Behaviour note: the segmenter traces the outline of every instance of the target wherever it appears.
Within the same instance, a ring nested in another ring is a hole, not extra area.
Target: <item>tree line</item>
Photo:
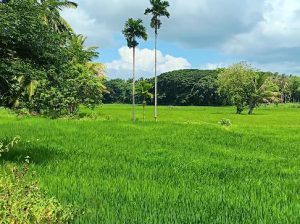
[[[157,82],[158,90],[158,101],[160,105],[187,106],[215,106],[234,105],[238,108],[236,113],[241,113],[247,106],[251,112],[258,104],[300,102],[300,77],[268,72],[264,72],[256,70],[246,63],[237,63],[226,68],[214,70],[203,70],[193,69],[173,71],[164,73],[158,76]],[[125,80],[123,79],[111,79],[104,82],[108,92],[103,94],[103,103],[115,103],[128,104],[132,103],[132,93],[131,89],[132,85],[132,79]],[[149,88],[149,94],[154,94],[154,78],[148,79],[139,79],[136,83],[137,88],[136,101],[139,105],[143,103],[143,99],[141,95],[140,87],[141,83],[147,82],[153,87]],[[145,101],[149,104],[154,105],[152,98],[150,97]]]
[[[44,114],[56,117],[77,114],[80,104],[92,108],[102,103],[133,103],[133,122],[135,118],[135,103],[142,104],[144,109],[146,104],[155,104],[154,117],[157,121],[157,105],[193,105],[198,106],[205,105],[210,106],[235,105],[239,114],[248,107],[251,115],[256,106],[263,103],[273,103],[300,102],[300,82],[298,77],[262,72],[243,62],[231,65],[227,68],[215,70],[199,70],[193,69],[168,72],[157,76],[156,71],[153,79],[142,79],[135,81],[135,49],[139,44],[137,39],[141,38],[146,40],[148,36],[142,20],[129,18],[126,22],[123,31],[128,47],[133,49],[133,75],[131,80],[116,79],[112,80],[105,80],[104,73],[104,65],[92,62],[98,55],[96,47],[85,47],[85,37],[75,33],[70,25],[60,15],[61,10],[65,8],[76,8],[78,4],[65,0],[8,0],[0,2],[0,106],[14,109],[25,108],[32,113]],[[162,24],[160,18],[170,16],[167,9],[169,5],[168,1],[156,0],[150,0],[151,7],[146,9],[144,15],[152,14],[150,26],[154,29],[155,37],[155,53],[158,32]],[[154,65],[156,69],[156,60]]]

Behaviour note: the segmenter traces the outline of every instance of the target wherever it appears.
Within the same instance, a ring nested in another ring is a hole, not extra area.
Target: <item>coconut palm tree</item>
[[[141,82],[140,80],[139,87],[139,94],[141,97],[143,101],[142,103],[143,107],[143,121],[145,121],[145,114],[146,100],[150,98],[151,99],[153,98],[153,94],[148,91],[151,89],[152,89],[153,85],[150,83],[144,80],[142,80]]]
[[[151,22],[151,26],[155,31],[155,95],[155,106],[154,117],[156,122],[158,118],[157,109],[157,43],[158,31],[161,27],[162,23],[160,19],[160,17],[165,16],[168,18],[170,17],[170,14],[167,9],[169,7],[169,3],[168,1],[156,0],[150,0],[151,8],[147,8],[145,11],[145,15],[151,14],[152,15]]]
[[[132,119],[134,123],[136,119],[135,116],[135,50],[139,43],[138,43],[136,39],[139,38],[143,38],[141,39],[147,40],[147,36],[146,29],[143,25],[143,21],[140,19],[134,20],[136,19],[130,18],[129,18],[127,22],[126,21],[125,26],[122,32],[127,41],[127,45],[128,47],[133,49],[133,63],[132,92]]]
[[[71,34],[73,34],[73,31],[71,27],[66,20],[62,17],[61,18],[60,11],[61,11],[65,8],[77,8],[78,5],[74,2],[65,0],[40,0],[38,1],[44,9],[46,14],[45,19],[49,26],[53,27],[54,30],[61,33],[64,32]]]
[[[280,100],[281,95],[278,87],[268,75],[263,73],[259,72],[255,78],[252,83],[252,86],[253,90],[249,97],[248,103],[249,105],[249,110],[248,115],[252,115],[254,110],[259,104],[264,103],[278,103]]]

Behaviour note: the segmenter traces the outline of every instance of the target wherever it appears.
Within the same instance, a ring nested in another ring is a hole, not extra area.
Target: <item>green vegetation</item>
[[[133,66],[132,85],[132,106],[133,104],[132,113],[132,119],[134,123],[135,121],[135,50],[139,43],[137,42],[137,38],[141,38],[145,40],[147,40],[147,36],[146,29],[143,25],[143,23],[141,19],[133,20],[135,19],[129,18],[127,22],[125,24],[124,30],[122,31],[127,41],[127,46],[133,50]]]
[[[76,35],[68,24],[60,15],[60,11],[66,7],[76,7],[76,4],[68,1],[55,0],[51,1],[21,0],[10,0],[0,6],[0,105],[10,108],[27,108],[33,113],[45,114],[57,117],[64,115],[72,115],[77,113],[80,104],[92,107],[101,103],[103,86],[101,77],[97,77],[89,65],[89,62],[98,55],[96,48],[92,47],[88,48],[84,47],[85,38],[80,35]]]
[[[6,0],[0,2],[0,166],[0,223],[214,223],[300,223],[300,165],[299,161],[300,129],[299,109],[300,95],[300,78],[259,71],[245,63],[234,64],[226,68],[215,70],[184,70],[168,72],[157,76],[157,45],[158,31],[162,26],[161,17],[169,17],[168,1],[150,0],[151,7],[145,10],[146,15],[151,14],[151,27],[155,32],[155,78],[135,80],[135,49],[138,45],[137,38],[147,39],[146,29],[141,20],[128,19],[123,31],[128,47],[133,49],[133,77],[128,80],[105,80],[104,65],[92,61],[99,55],[95,47],[85,47],[85,36],[76,34],[71,27],[60,15],[61,10],[67,7],[76,8],[78,4],[65,0]],[[153,113],[145,110],[146,104],[154,104],[154,119],[158,120],[158,104],[165,105],[160,107],[160,123],[149,121]],[[80,208],[80,216],[76,217],[70,204]],[[245,116],[241,113],[248,106],[249,112],[252,116]],[[110,103],[125,103],[128,105],[115,105]],[[133,105],[132,122],[130,112]],[[237,116],[232,105],[237,108]],[[103,101],[110,104],[101,105]]]
[[[74,212],[70,206],[64,208],[57,200],[48,197],[41,191],[33,174],[28,174],[29,168],[28,164],[30,156],[25,156],[25,164],[19,168],[13,165],[1,164],[0,181],[0,222],[3,223],[53,223],[69,223],[74,220]],[[7,153],[19,143],[20,139],[19,137],[15,137],[11,140],[7,139],[1,142],[0,143],[0,158],[3,153]]]
[[[227,68],[220,71],[218,78],[218,85],[220,90],[223,94],[227,96],[231,103],[235,105],[237,109],[236,112],[237,114],[241,114],[245,106],[249,106],[249,110],[248,114],[252,114],[255,107],[262,103],[279,103],[281,94],[280,95],[279,88],[273,80],[273,77],[265,73],[260,72],[255,70],[252,66],[246,63],[239,63],[231,65]]]
[[[193,69],[173,71],[161,74],[158,78],[158,87],[159,91],[158,100],[161,105],[174,105],[207,106],[214,106],[229,105],[233,104],[232,94],[227,87],[225,91],[219,91],[221,85],[224,85],[229,82],[218,81],[218,75],[223,71],[229,71],[227,74],[230,74],[230,68],[229,69],[211,70],[201,70]],[[292,76],[280,75],[276,73],[264,72],[254,72],[256,83],[248,77],[247,79],[252,81],[250,87],[244,83],[240,83],[237,87],[245,86],[245,89],[241,90],[242,94],[244,92],[248,94],[247,100],[243,106],[249,105],[252,102],[263,102],[264,104],[277,101],[278,97],[277,93],[279,92],[279,103],[296,102],[300,102],[300,77]],[[131,80],[114,79],[112,80],[106,80],[105,84],[109,93],[105,93],[103,99],[103,103],[123,103],[127,104],[131,103],[131,95],[130,86]],[[154,85],[154,79],[147,79],[147,81]],[[137,86],[145,80],[143,79],[137,81]],[[137,97],[137,102],[142,104],[142,99]],[[152,100],[148,100],[147,104],[153,104]],[[154,89],[153,88],[149,91],[154,94]],[[259,103],[253,104],[258,105]]]
[[[154,29],[155,33],[155,55],[154,82],[154,88],[155,86],[154,95],[154,117],[157,122],[158,117],[158,113],[157,108],[158,104],[157,75],[157,45],[158,31],[161,27],[162,26],[161,17],[165,17],[169,18],[170,17],[170,13],[168,11],[169,3],[168,1],[156,0],[150,0],[151,8],[146,8],[144,14],[146,15],[151,14],[152,18],[151,19],[150,27]]]
[[[131,105],[105,105],[92,111],[82,108],[86,117],[93,114],[96,119],[68,120],[64,119],[52,120],[41,118],[19,118],[5,110],[0,111],[1,139],[17,135],[22,136],[22,142],[8,154],[4,155],[3,159],[17,165],[28,154],[31,158],[30,168],[36,172],[41,186],[65,205],[72,203],[86,209],[84,214],[76,219],[76,223],[258,223],[298,223],[300,219],[299,210],[300,205],[299,190],[300,173],[299,155],[300,132],[299,105],[286,104],[277,106],[260,107],[253,116],[235,115],[232,107],[160,107],[160,123],[144,122],[131,123]],[[217,123],[224,118],[232,122],[231,127],[224,127]],[[137,119],[142,120],[142,106],[137,108]],[[151,117],[152,111],[148,111],[146,117]]]
[[[1,169],[0,178],[0,223],[20,223],[29,224],[52,223],[72,223],[75,217],[73,209],[69,206],[62,206],[55,198],[50,198],[44,194],[39,187],[34,176],[35,175],[28,174],[28,167],[26,164],[20,168],[6,165],[4,169]]]
[[[142,99],[143,113],[143,121],[145,121],[145,108],[147,103],[147,99],[151,99],[153,98],[153,94],[149,92],[152,87],[153,87],[152,84],[144,80],[139,82],[138,93]]]

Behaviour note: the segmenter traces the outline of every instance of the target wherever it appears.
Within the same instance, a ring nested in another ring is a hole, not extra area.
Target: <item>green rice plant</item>
[[[74,223],[299,223],[300,218],[299,209],[300,205],[299,184],[300,126],[299,109],[279,104],[278,107],[272,106],[258,108],[254,116],[234,115],[232,107],[177,107],[173,110],[166,107],[159,107],[160,117],[159,122],[137,122],[134,126],[131,121],[131,105],[104,105],[93,110],[101,119],[71,120],[52,120],[39,117],[17,118],[4,110],[0,110],[0,139],[6,136],[21,135],[23,141],[3,158],[21,168],[19,161],[26,156],[30,156],[30,168],[38,174],[39,185],[63,205],[73,204],[74,206],[86,208],[85,213],[75,217]],[[222,118],[227,118],[234,124],[229,128],[221,128],[216,125]],[[142,120],[142,106],[137,106],[137,118]],[[145,115],[151,118],[154,108],[150,106]],[[0,162],[0,174],[6,166]],[[91,113],[90,109],[82,108],[82,112]],[[105,116],[111,116],[111,120],[104,120]]]

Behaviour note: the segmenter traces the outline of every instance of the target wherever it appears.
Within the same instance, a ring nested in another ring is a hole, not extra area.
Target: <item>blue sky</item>
[[[158,53],[158,69],[160,73],[172,70],[189,68],[212,69],[226,66],[234,62],[247,61],[259,69],[267,71],[275,71],[288,74],[300,74],[300,0],[294,0],[185,0],[170,0],[170,19],[162,18],[163,24],[159,34]],[[129,78],[131,73],[131,61],[132,53],[126,46],[126,42],[121,32],[126,20],[130,17],[143,19],[149,34],[148,42],[141,41],[137,53],[137,69],[139,76],[152,77],[153,73],[154,54],[153,49],[154,44],[153,31],[149,25],[150,17],[143,14],[145,8],[150,6],[148,0],[77,0],[79,8],[64,10],[62,14],[71,24],[77,32],[88,37],[87,45],[94,45],[99,46],[100,58],[96,60],[106,64],[108,78]]]

